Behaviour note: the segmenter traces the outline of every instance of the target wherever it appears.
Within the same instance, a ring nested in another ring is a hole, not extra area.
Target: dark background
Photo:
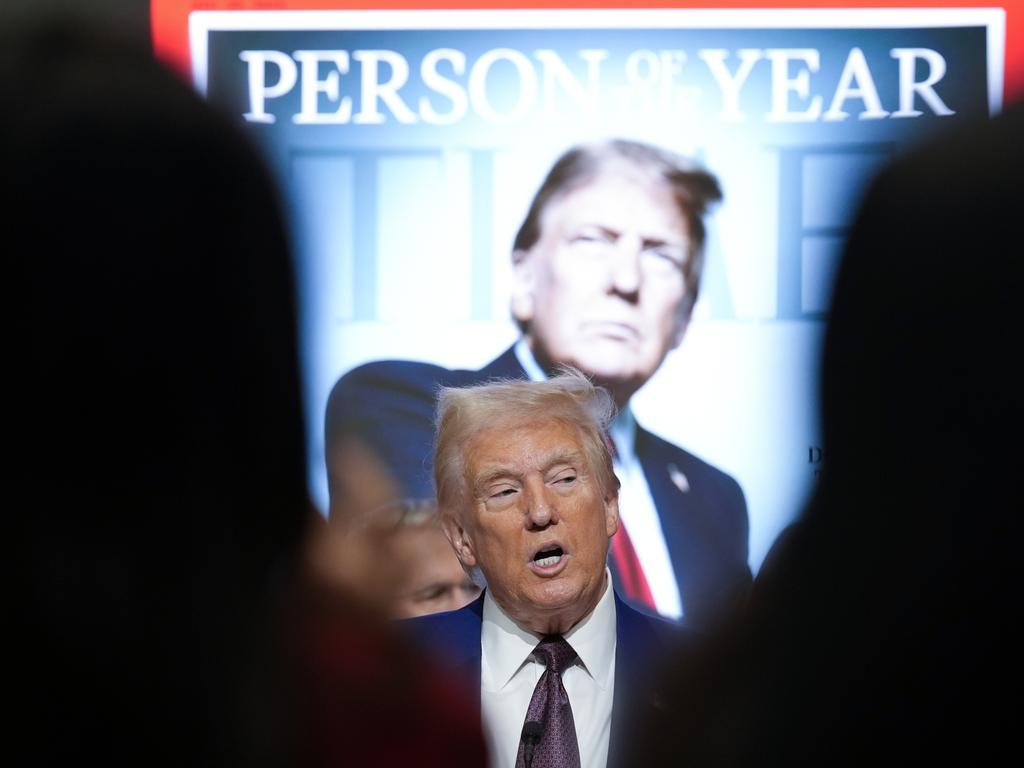
[[[141,44],[151,45],[149,33],[149,0],[4,0],[0,5],[0,21],[6,25],[12,20],[42,20],[49,16],[75,16],[97,22],[122,34]]]

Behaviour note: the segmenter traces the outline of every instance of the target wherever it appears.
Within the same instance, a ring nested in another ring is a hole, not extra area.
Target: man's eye
[[[435,585],[420,591],[413,596],[413,600],[416,602],[423,602],[434,601],[442,597],[447,592],[448,588],[444,585]]]
[[[612,243],[611,237],[602,232],[594,230],[585,230],[580,232],[575,233],[569,238],[569,242],[573,244],[588,245],[588,244],[605,245]]]
[[[494,490],[489,497],[494,498],[500,498],[510,496],[516,492],[514,488],[509,488],[508,487]]]
[[[555,480],[556,483],[563,484],[570,484],[574,482],[577,478],[576,473],[569,473],[569,474],[558,476]]]
[[[652,248],[644,250],[644,254],[652,257],[660,261],[664,261],[680,268],[684,265],[685,259],[685,254],[673,248]]]

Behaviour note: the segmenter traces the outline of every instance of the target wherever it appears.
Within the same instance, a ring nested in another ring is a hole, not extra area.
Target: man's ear
[[[534,318],[534,292],[535,286],[534,261],[531,257],[531,252],[524,250],[515,250],[512,255],[511,311],[514,318],[520,323],[527,324]]]
[[[456,555],[462,565],[467,568],[473,568],[476,564],[475,550],[470,536],[459,520],[452,514],[445,512],[440,515],[441,524],[445,534],[451,544]]]
[[[607,536],[610,538],[617,532],[619,525],[618,492],[617,490],[606,495],[604,502],[605,507],[606,527]]]

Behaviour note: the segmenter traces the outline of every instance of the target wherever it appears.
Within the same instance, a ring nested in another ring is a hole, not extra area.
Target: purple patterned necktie
[[[577,654],[561,635],[551,635],[544,638],[535,649],[534,657],[546,666],[536,686],[527,713],[523,734],[516,760],[516,768],[579,768],[581,763],[572,710],[562,679],[562,674],[577,659]]]

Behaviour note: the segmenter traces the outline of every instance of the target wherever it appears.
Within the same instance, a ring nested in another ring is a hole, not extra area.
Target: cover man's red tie
[[[610,553],[613,565],[619,577],[619,586],[625,598],[631,601],[645,606],[656,614],[657,608],[651,591],[638,556],[620,516],[618,532],[611,538]],[[613,459],[617,457],[616,446],[609,433],[606,438]]]

